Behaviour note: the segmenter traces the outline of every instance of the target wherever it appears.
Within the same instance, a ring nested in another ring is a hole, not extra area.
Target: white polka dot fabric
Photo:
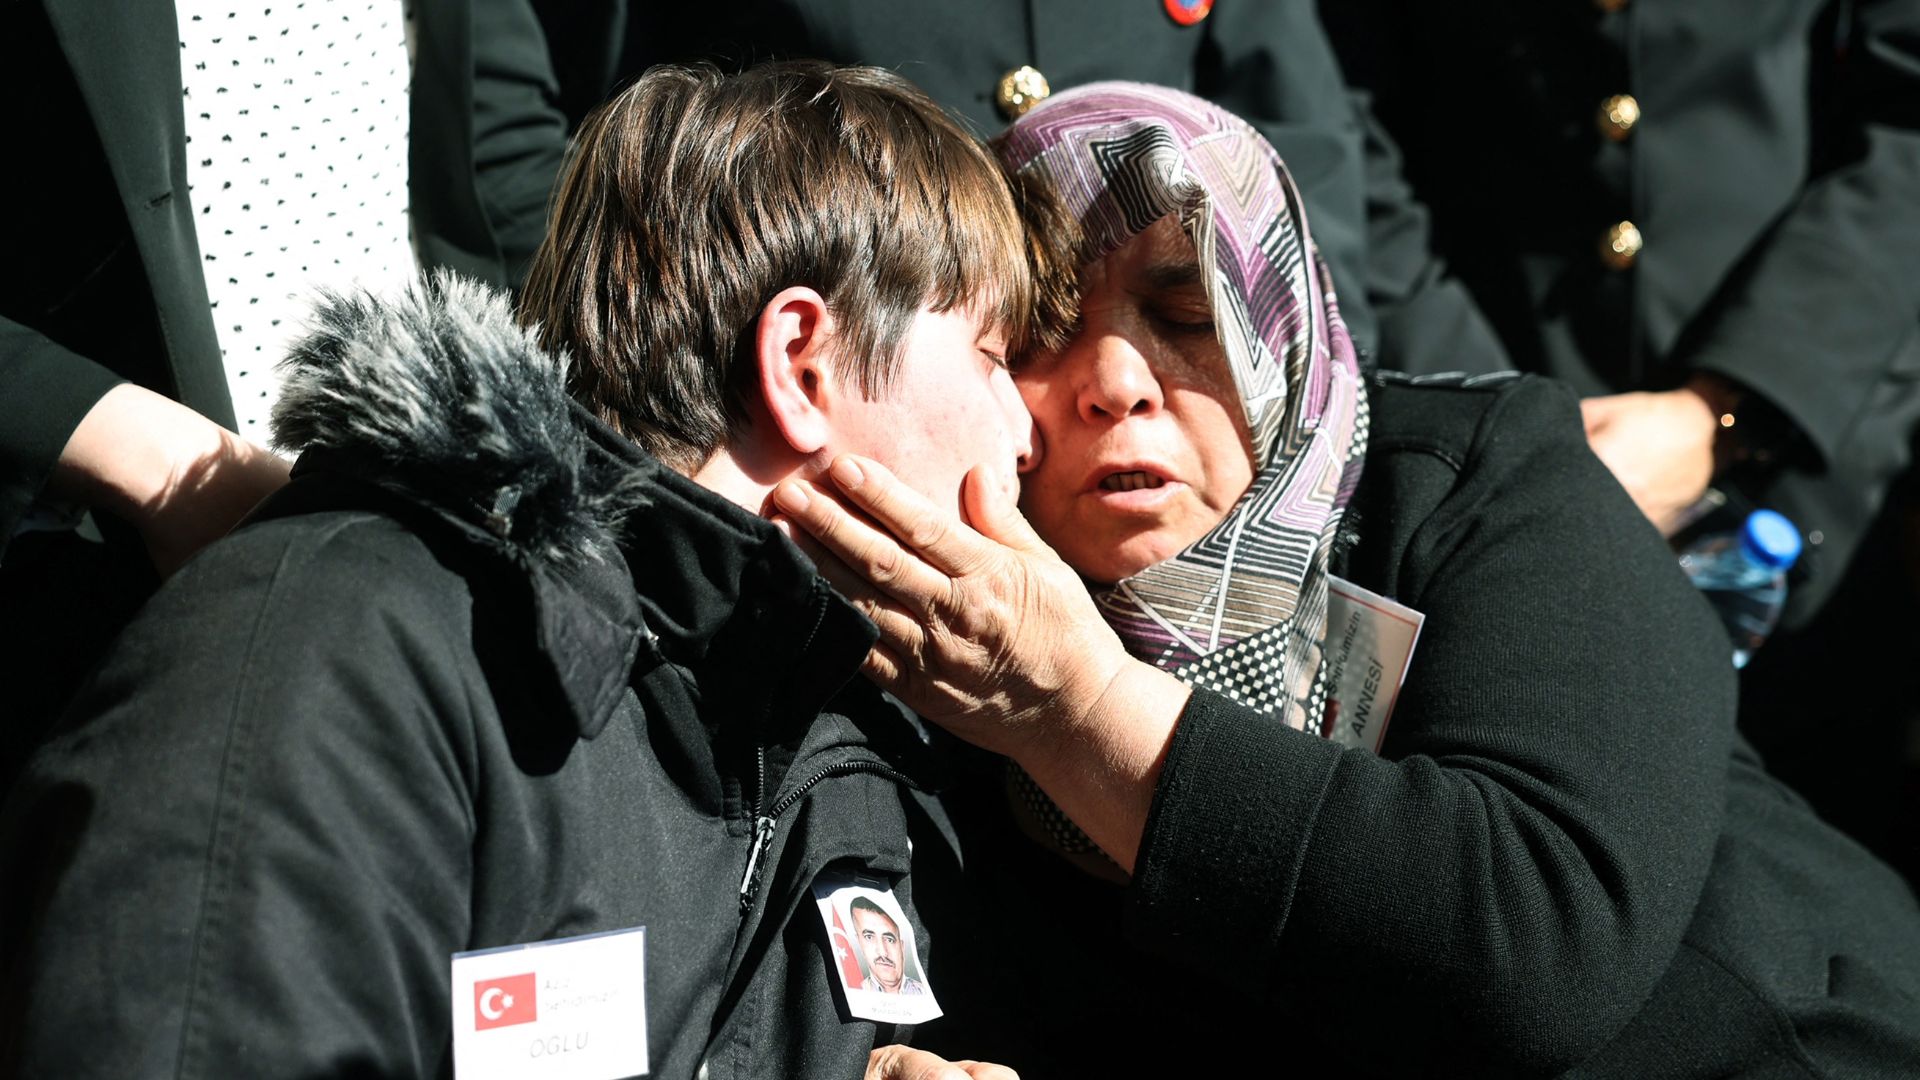
[[[402,0],[175,0],[180,36],[189,189],[213,314],[241,434],[260,444],[268,440],[267,418],[278,391],[277,364],[301,328],[316,287],[387,287],[411,278],[415,265],[408,234],[407,161],[409,60]]]

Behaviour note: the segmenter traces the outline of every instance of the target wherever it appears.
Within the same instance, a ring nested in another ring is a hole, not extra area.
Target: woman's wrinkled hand
[[[1077,574],[1032,531],[1013,503],[1012,478],[998,479],[984,466],[969,472],[962,497],[969,525],[934,505],[870,459],[843,455],[828,471],[833,484],[854,510],[807,480],[784,480],[772,494],[782,524],[829,581],[877,624],[881,638],[864,663],[868,676],[931,721],[970,742],[1014,759],[1122,869],[1132,869],[1165,753],[1191,691],[1170,675],[1131,657],[1099,612]]]
[[[1087,717],[1132,659],[1099,614],[1078,576],[1032,531],[1013,503],[1010,484],[981,465],[968,475],[963,498],[970,526],[928,501],[874,461],[849,455],[836,459],[828,473],[834,485],[865,519],[810,482],[790,479],[774,490],[773,502],[825,577],[880,627],[880,641],[867,659],[867,675],[924,716],[980,746],[1024,761],[1051,730]]]

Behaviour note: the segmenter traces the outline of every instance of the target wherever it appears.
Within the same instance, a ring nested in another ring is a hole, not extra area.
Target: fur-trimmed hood
[[[340,511],[369,511],[395,520],[465,579],[473,595],[470,632],[487,671],[504,674],[493,692],[503,711],[526,717],[528,729],[550,730],[548,717],[564,709],[584,738],[602,731],[634,677],[664,662],[750,671],[789,640],[836,641],[808,650],[809,662],[775,680],[784,694],[827,700],[872,644],[874,627],[831,589],[773,524],[664,466],[574,402],[566,390],[566,359],[547,352],[516,322],[504,295],[442,273],[396,296],[328,295],[317,306],[311,331],[285,361],[286,386],[272,416],[276,446],[300,454],[292,482],[254,512],[256,520]],[[772,683],[746,679],[739,685],[759,693]]]
[[[325,294],[314,311],[311,329],[283,361],[284,388],[272,414],[274,445],[292,455],[318,450],[352,461],[356,475],[487,531],[519,557],[562,566],[600,557],[622,517],[642,504],[646,471],[594,451],[566,387],[567,358],[549,353],[515,319],[506,296],[446,271],[393,295]]]
[[[449,273],[440,273],[395,295],[327,294],[317,303],[310,331],[283,362],[285,386],[271,417],[276,447],[300,455],[292,483],[254,512],[255,519],[341,508],[382,508],[426,535],[453,537],[480,560],[458,559],[473,589],[489,598],[473,608],[475,641],[488,641],[492,666],[516,673],[512,701],[500,698],[502,712],[526,709],[536,718],[564,709],[578,734],[591,739],[604,728],[646,643],[652,641],[619,541],[628,517],[651,501],[665,467],[622,442],[571,400],[566,390],[566,359],[543,350],[516,321],[504,295]],[[422,524],[421,511],[445,526]]]

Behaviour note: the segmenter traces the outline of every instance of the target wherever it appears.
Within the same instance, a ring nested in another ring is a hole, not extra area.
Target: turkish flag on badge
[[[859,990],[863,984],[864,977],[853,943],[840,918],[837,910],[832,910],[831,945],[846,987]]]
[[[538,1020],[535,973],[528,973],[495,979],[480,981],[475,984],[475,1031],[533,1022]]]

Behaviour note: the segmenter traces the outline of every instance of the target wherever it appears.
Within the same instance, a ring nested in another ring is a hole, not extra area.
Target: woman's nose
[[[1109,333],[1080,344],[1087,351],[1081,361],[1085,366],[1078,389],[1077,405],[1081,418],[1089,423],[1112,422],[1131,416],[1152,415],[1163,405],[1162,389],[1146,357],[1125,336]]]

